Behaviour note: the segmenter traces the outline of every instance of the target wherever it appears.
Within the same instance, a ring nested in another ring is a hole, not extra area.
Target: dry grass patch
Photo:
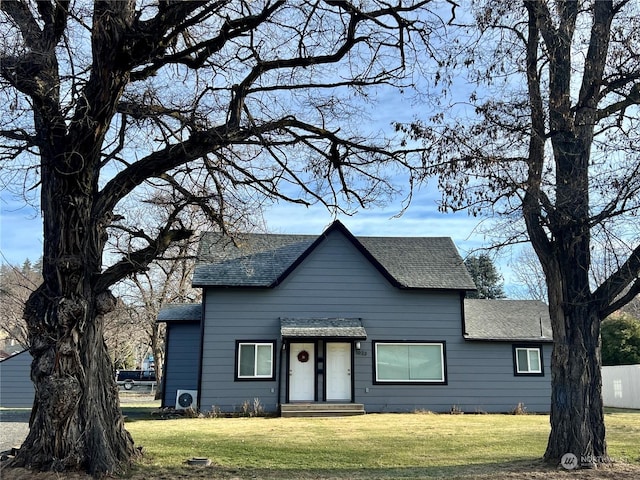
[[[137,443],[145,447],[145,459],[126,477],[132,480],[207,479],[235,480],[244,479],[331,480],[346,479],[363,480],[418,479],[499,480],[542,480],[585,479],[640,480],[640,412],[606,414],[609,453],[618,463],[611,467],[573,472],[548,467],[540,462],[549,432],[549,417],[541,415],[490,415],[386,414],[336,418],[238,418],[153,420],[140,420],[138,415],[127,426]],[[60,477],[21,471],[2,471],[0,477],[4,480],[48,480]],[[186,466],[185,461],[194,457],[208,457],[214,462],[210,467]],[[88,477],[81,475],[65,477],[80,480]]]
[[[217,475],[242,475],[251,472],[259,478],[490,478],[494,471],[516,476],[499,478],[518,478],[519,472],[529,472],[531,479],[548,471],[538,460],[544,452],[549,431],[548,417],[537,415],[454,415],[381,414],[355,417],[307,419],[281,418],[187,419],[133,423],[129,428],[137,442],[145,446],[147,454],[143,469],[156,468],[182,469],[184,460],[194,457],[210,457],[216,466]],[[610,455],[615,459],[630,463],[634,469],[640,462],[640,414],[614,414],[607,415]]]

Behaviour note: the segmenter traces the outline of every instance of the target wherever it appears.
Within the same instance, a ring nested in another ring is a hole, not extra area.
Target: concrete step
[[[281,405],[281,417],[327,417],[344,416],[365,415],[364,404],[346,403],[290,403]]]

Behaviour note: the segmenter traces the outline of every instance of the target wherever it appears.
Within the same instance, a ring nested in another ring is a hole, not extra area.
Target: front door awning
[[[367,335],[360,318],[281,318],[281,336],[284,338],[326,338],[337,339],[366,339]]]

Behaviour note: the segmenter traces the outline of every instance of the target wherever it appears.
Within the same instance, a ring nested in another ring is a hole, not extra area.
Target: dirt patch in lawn
[[[214,466],[205,467],[197,466],[186,466],[178,468],[160,468],[148,467],[137,469],[123,477],[107,477],[110,478],[123,478],[131,480],[156,480],[191,479],[230,480],[257,479],[274,480],[278,479],[299,480],[388,480],[398,478],[472,480],[561,480],[565,479],[608,480],[640,480],[640,465],[620,463],[593,469],[570,470],[551,468],[540,462],[533,463],[519,463],[501,466],[497,465],[472,465],[450,469],[411,468],[395,469],[363,469],[344,471],[294,471],[247,469],[231,469]],[[0,471],[0,477],[4,480],[59,480],[63,478],[71,480],[88,480],[93,478],[88,475],[81,473],[34,472],[26,469],[7,468],[4,464]]]

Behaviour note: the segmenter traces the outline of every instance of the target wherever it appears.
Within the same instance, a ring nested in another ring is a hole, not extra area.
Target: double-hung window
[[[374,382],[380,384],[388,383],[399,384],[446,384],[445,342],[373,342],[374,348]]]
[[[270,380],[274,379],[274,342],[237,341],[236,346],[236,380]]]
[[[513,347],[514,353],[514,375],[535,375],[540,376],[544,375],[542,356],[542,345],[516,345]]]

